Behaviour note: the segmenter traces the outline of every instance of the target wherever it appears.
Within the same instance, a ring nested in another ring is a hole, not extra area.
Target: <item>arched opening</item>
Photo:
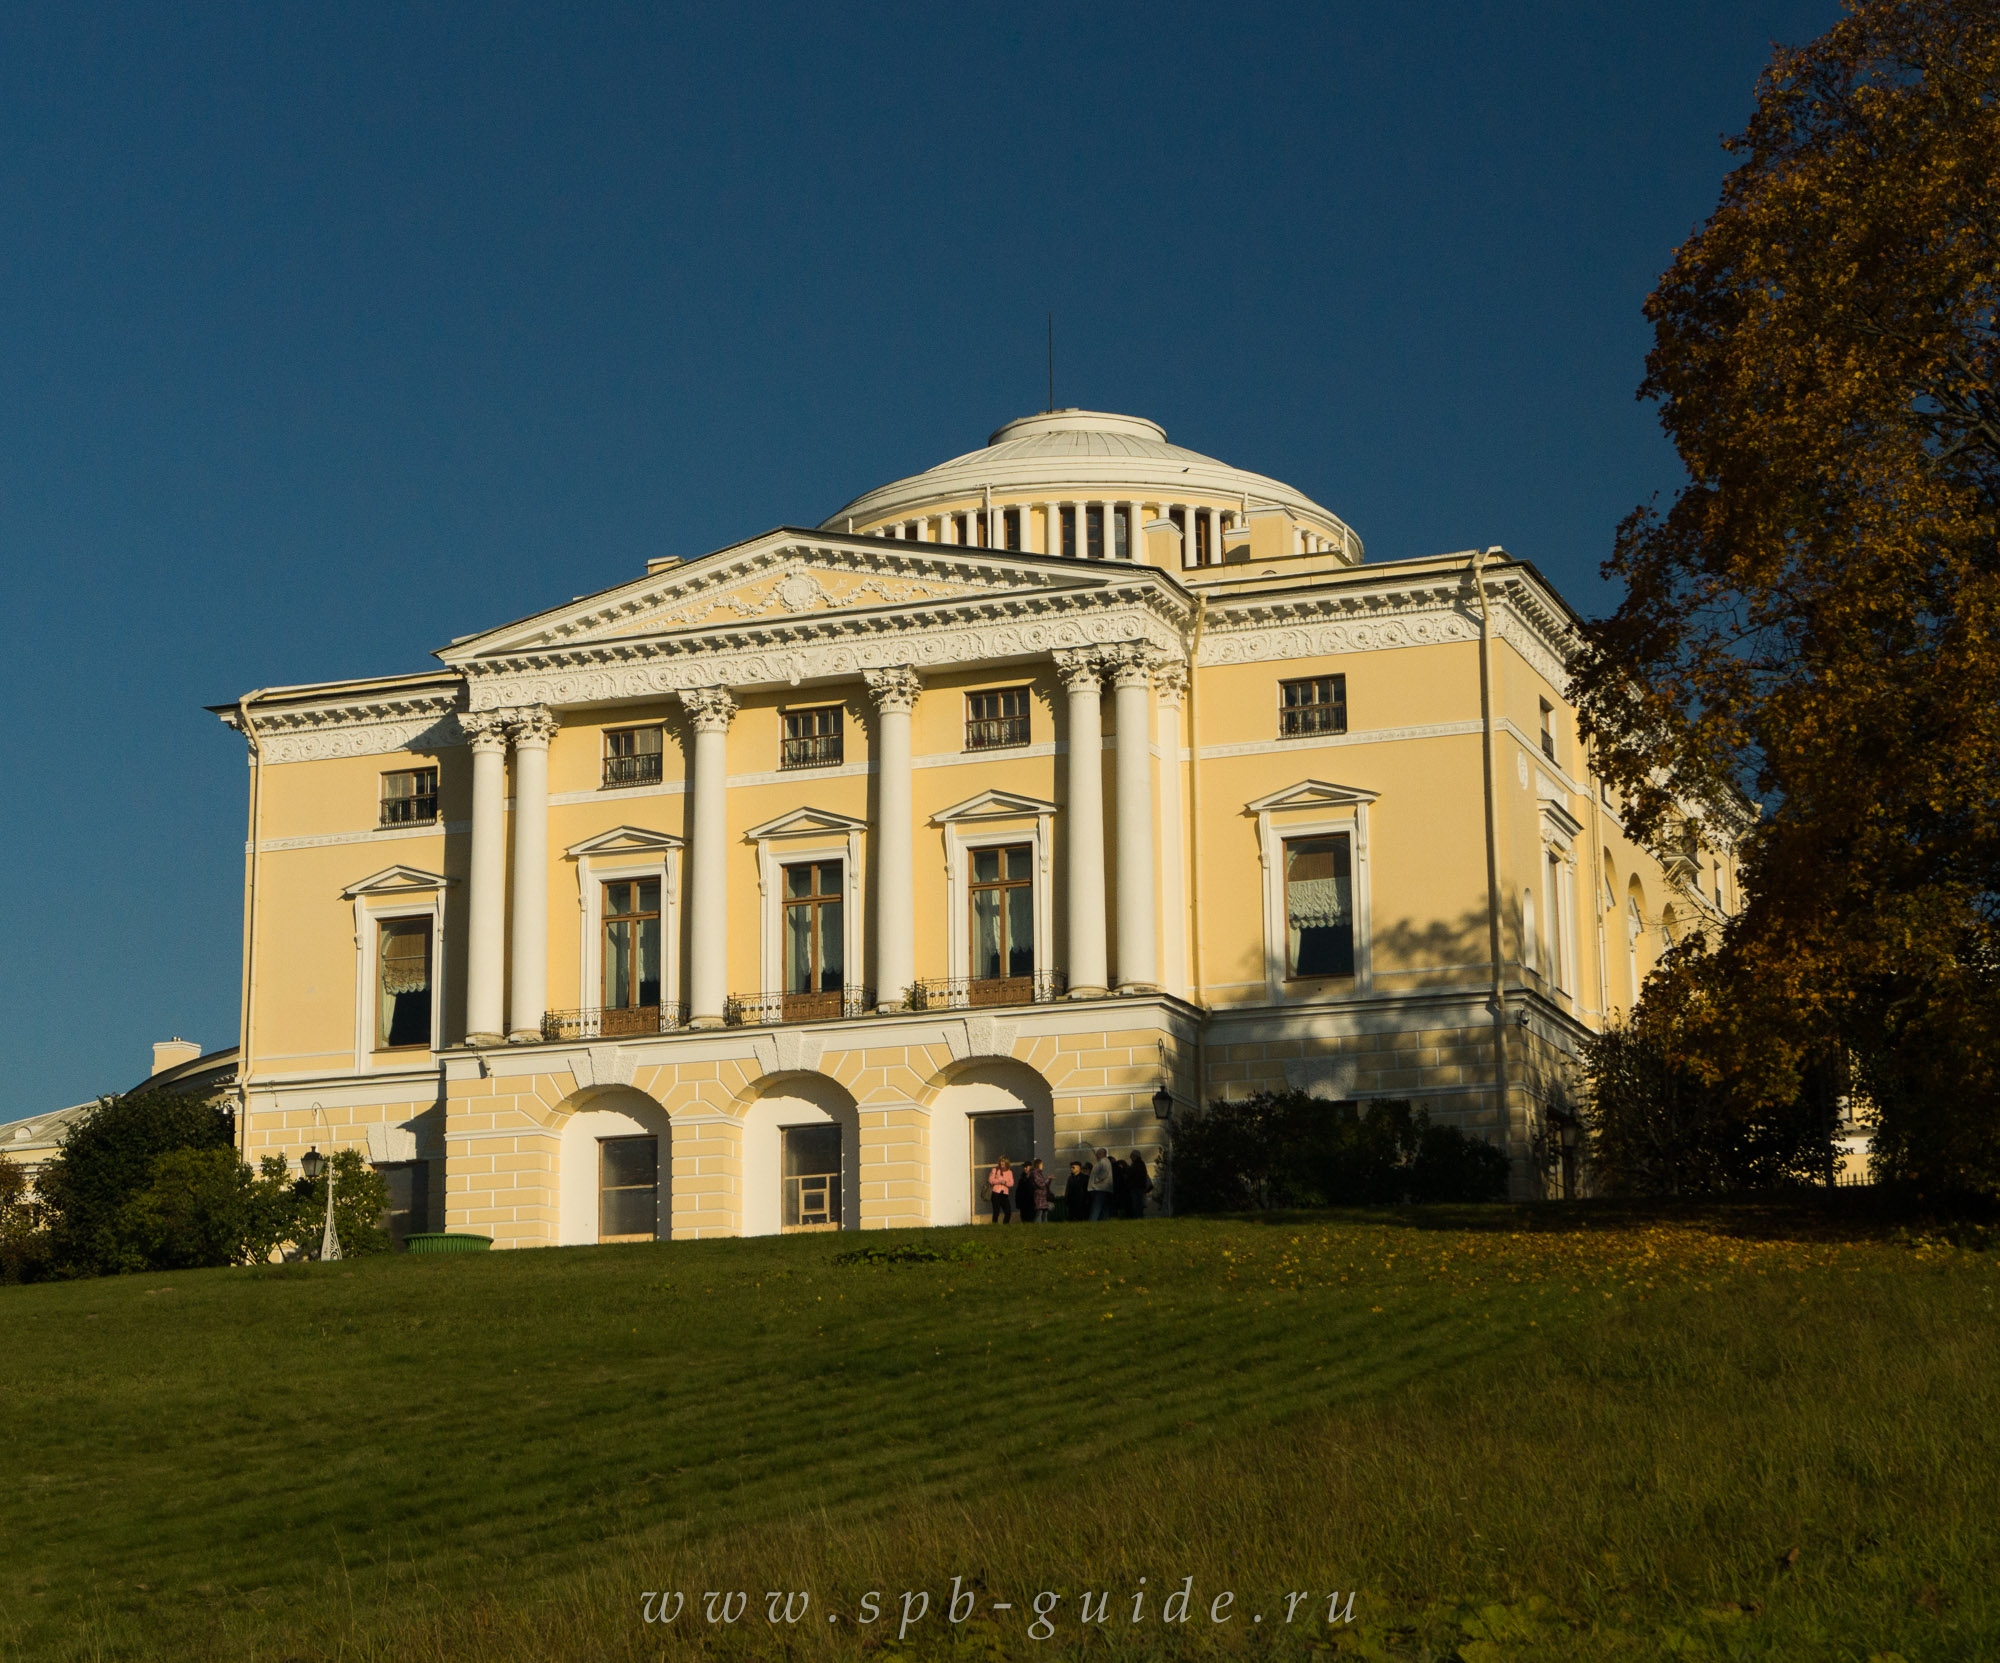
[[[558,1157],[558,1243],[566,1245],[667,1238],[671,1232],[671,1132],[669,1115],[657,1101],[634,1088],[622,1087],[590,1088],[567,1099],[558,1112],[566,1111]]]
[[[982,1182],[987,1165],[1004,1153],[1018,1164],[1024,1158],[1040,1158],[1059,1191],[1062,1176],[1055,1168],[1053,1097],[1045,1080],[1031,1067],[1014,1061],[992,1060],[968,1064],[957,1070],[937,1089],[931,1104],[932,1222],[940,1225],[963,1224],[987,1217]]]
[[[1630,1006],[1636,1009],[1644,976],[1642,962],[1641,943],[1644,932],[1644,906],[1643,889],[1636,874],[1629,882],[1626,907],[1626,940],[1630,998]]]
[[[768,1081],[746,1111],[742,1130],[743,1235],[858,1229],[860,1220],[859,1113],[853,1097],[835,1081],[817,1073],[793,1073]]]

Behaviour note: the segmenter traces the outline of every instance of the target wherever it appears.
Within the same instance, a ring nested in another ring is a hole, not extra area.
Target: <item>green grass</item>
[[[0,1656],[457,1659],[840,1656],[892,1640],[898,1593],[928,1588],[934,1613],[892,1651],[960,1655],[1197,1653],[1456,1658],[2000,1658],[2000,1267],[1993,1252],[1863,1240],[1824,1216],[1740,1209],[1669,1220],[1610,1209],[1489,1209],[748,1241],[362,1261],[1,1289]],[[1185,1628],[1127,1621],[1141,1576],[1151,1597],[1191,1576],[1202,1598]],[[935,1613],[954,1574],[979,1588],[980,1615],[953,1630]],[[1062,1595],[1053,1642],[1029,1643],[1025,1603],[1043,1588]],[[751,1608],[734,1626],[701,1621],[704,1591],[745,1590]],[[641,1593],[670,1588],[692,1597],[673,1627],[642,1622]],[[768,1589],[810,1589],[809,1620],[771,1627]],[[1076,1598],[1111,1589],[1116,1622],[1084,1631]],[[1352,1623],[1307,1622],[1333,1589],[1355,1594]],[[858,1630],[859,1599],[881,1589],[890,1620]],[[858,1248],[915,1250],[911,1262],[840,1262]],[[1207,1598],[1234,1589],[1236,1622],[1210,1625]],[[1285,1626],[1283,1593],[1315,1591]]]

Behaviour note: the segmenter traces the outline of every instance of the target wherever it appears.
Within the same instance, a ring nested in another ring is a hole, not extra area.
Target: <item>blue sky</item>
[[[1691,0],[1690,4],[878,5],[67,4],[0,11],[0,557],[8,608],[4,988],[8,1119],[132,1085],[157,1038],[234,1039],[245,779],[242,746],[200,708],[259,685],[420,669],[445,640],[783,523],[813,523],[857,492],[980,445],[993,426],[1045,403],[1044,316],[1057,313],[1057,402],[1150,415],[1178,442],[1295,483],[1349,520],[1377,559],[1499,543],[1538,562],[1587,613],[1612,603],[1596,573],[1620,516],[1679,477],[1652,410],[1633,399],[1648,339],[1640,303],[1714,196],[1772,40],[1803,42],[1833,21],[1833,0]]]

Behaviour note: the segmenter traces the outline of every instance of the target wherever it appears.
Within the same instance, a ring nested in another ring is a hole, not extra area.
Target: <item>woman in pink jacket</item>
[[[1013,1219],[1013,1196],[1016,1180],[1009,1158],[1002,1156],[989,1173],[988,1186],[992,1209],[992,1223],[1011,1223]]]

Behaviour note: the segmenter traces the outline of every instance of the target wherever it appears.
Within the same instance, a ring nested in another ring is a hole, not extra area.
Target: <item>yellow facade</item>
[[[246,858],[244,1138],[251,1156],[348,1142],[415,1172],[430,1224],[524,1246],[640,1233],[687,1237],[771,1230],[830,1211],[844,1228],[964,1221],[977,1199],[973,1160],[1005,1134],[1060,1172],[1097,1145],[1158,1155],[1157,1087],[1186,1115],[1215,1099],[1289,1085],[1339,1099],[1406,1098],[1506,1149],[1522,1194],[1543,1181],[1537,1148],[1578,1038],[1624,1011],[1671,931],[1734,904],[1726,832],[1705,826],[1670,868],[1632,842],[1590,773],[1563,690],[1574,619],[1535,569],[1498,551],[1369,565],[1347,526],[1289,488],[1179,449],[1137,419],[1061,411],[1003,428],[988,448],[858,499],[817,529],[774,532],[445,648],[431,674],[266,692],[220,713],[252,741],[252,843]]]

